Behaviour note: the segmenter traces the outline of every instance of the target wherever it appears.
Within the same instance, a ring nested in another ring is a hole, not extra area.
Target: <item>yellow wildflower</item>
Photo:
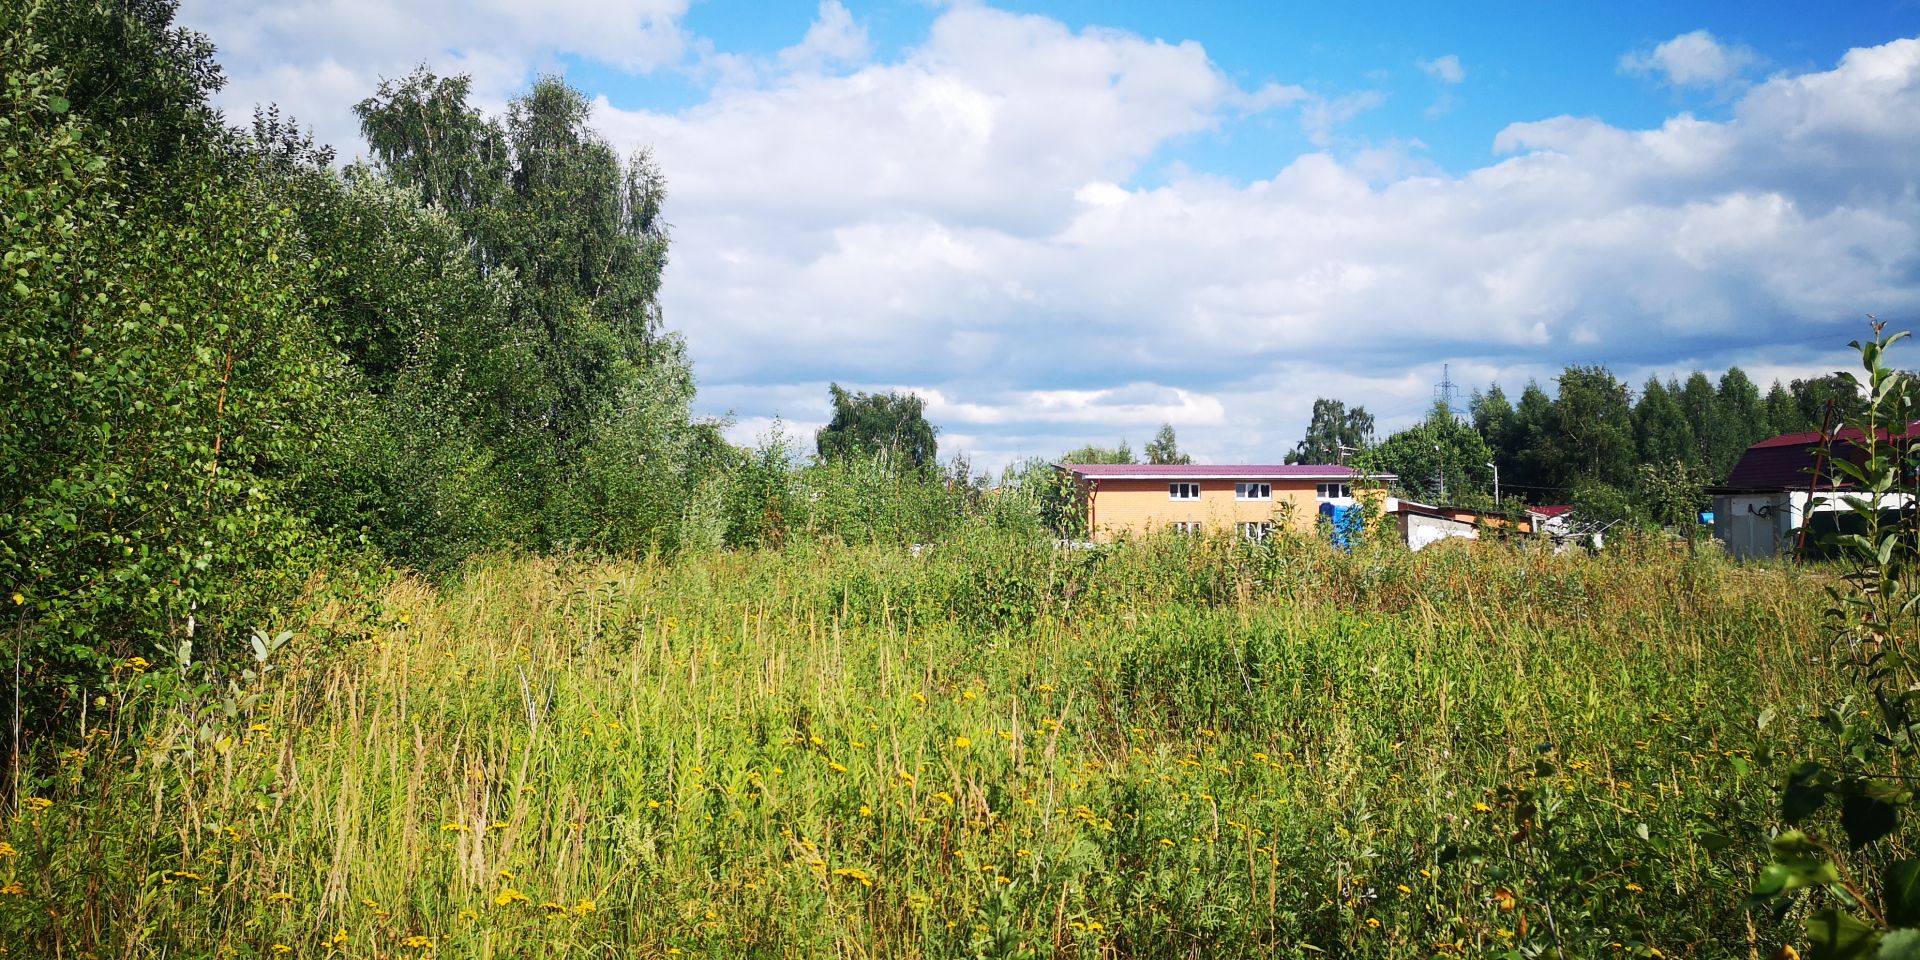
[[[859,815],[862,817],[872,817],[872,810],[870,806],[862,804],[859,809]]]
[[[956,800],[948,793],[943,791],[935,794],[935,798],[939,799],[949,806],[953,806]]]
[[[348,942],[349,937],[345,929],[341,927],[325,944],[330,948],[336,948],[344,945]]]
[[[52,801],[45,798],[37,797],[27,797],[20,801],[22,806],[31,811],[37,812],[46,810],[53,805]]]
[[[292,953],[293,951],[291,947],[281,943],[273,943],[270,948],[271,952],[277,955],[283,955]]]
[[[17,856],[18,851],[10,842],[0,841],[0,858],[9,858]]]
[[[23,605],[25,602],[25,597],[20,592],[15,592],[10,596],[15,605]]]
[[[512,888],[507,886],[494,898],[497,906],[506,906],[516,903],[527,903],[531,902],[529,898]]]
[[[838,773],[846,773],[848,769],[846,766],[835,761],[829,761],[828,767]]]
[[[471,832],[471,828],[463,824],[455,823],[447,823],[442,826],[443,832],[455,832],[466,833]]]
[[[1371,929],[1376,929],[1380,927],[1381,923],[1377,918],[1369,917],[1366,921],[1366,925]]]
[[[411,935],[402,940],[402,946],[411,949],[419,950],[427,948],[431,946],[433,941],[427,936],[417,935]]]
[[[271,893],[265,898],[267,903],[291,903],[294,898],[290,893],[282,891]]]
[[[583,915],[596,912],[597,906],[593,900],[589,899],[582,899],[577,902],[571,910],[577,915]]]
[[[17,896],[22,895],[26,892],[24,887],[19,881],[13,881],[0,888],[0,895]]]
[[[958,749],[968,749],[973,744],[969,737],[962,736],[954,737],[953,746]]]

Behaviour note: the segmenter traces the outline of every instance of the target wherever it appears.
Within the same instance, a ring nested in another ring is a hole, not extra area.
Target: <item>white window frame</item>
[[[1238,533],[1244,538],[1255,541],[1263,541],[1271,535],[1273,526],[1272,521],[1253,521],[1237,523]]]
[[[1237,501],[1270,501],[1272,497],[1272,486],[1270,482],[1245,481],[1236,483],[1235,496]]]
[[[1351,484],[1344,482],[1328,482],[1316,484],[1316,499],[1324,500],[1347,499],[1352,499]]]
[[[1201,534],[1204,530],[1203,521],[1172,521],[1169,525],[1174,532],[1185,534]]]
[[[1201,499],[1200,483],[1188,481],[1186,482],[1169,482],[1169,501],[1196,501]]]

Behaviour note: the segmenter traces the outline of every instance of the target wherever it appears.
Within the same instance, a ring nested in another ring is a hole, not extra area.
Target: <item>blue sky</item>
[[[735,438],[749,443],[779,420],[801,437],[826,417],[826,383],[923,393],[949,451],[988,466],[1124,437],[1137,446],[1165,420],[1203,460],[1276,460],[1298,436],[1316,395],[1368,405],[1391,427],[1420,415],[1445,362],[1467,387],[1549,380],[1566,363],[1604,363],[1629,380],[1739,363],[1762,382],[1835,368],[1867,312],[1912,327],[1920,300],[1920,44],[1920,4],[1371,5],[1365,17],[1336,4],[997,3],[838,2],[775,5],[669,0],[510,2],[303,0],[265,6],[187,0],[181,20],[210,34],[232,81],[221,102],[235,113],[274,100],[351,156],[359,147],[348,105],[417,62],[471,74],[481,104],[497,109],[539,72],[560,72],[600,102],[594,123],[621,148],[652,150],[669,177],[675,244],[664,297],[668,322],[687,337],[706,413],[733,415]]]

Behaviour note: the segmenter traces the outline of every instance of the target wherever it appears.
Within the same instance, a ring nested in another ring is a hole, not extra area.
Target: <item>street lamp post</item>
[[[1488,462],[1487,465],[1493,470],[1493,478],[1494,496],[1496,509],[1499,508],[1501,500],[1498,468],[1496,462]]]

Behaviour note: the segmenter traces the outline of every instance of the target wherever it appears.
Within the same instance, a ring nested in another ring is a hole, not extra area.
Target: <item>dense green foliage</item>
[[[1171,423],[1163,423],[1151,441],[1145,447],[1148,463],[1159,465],[1175,465],[1191,463],[1191,457],[1180,450],[1176,433]]]
[[[1392,487],[1415,500],[1431,503],[1475,503],[1481,499],[1492,501],[1483,492],[1490,489],[1493,455],[1479,432],[1442,403],[1436,404],[1425,420],[1409,429],[1395,433],[1379,445],[1365,450],[1354,462],[1364,473],[1395,476]]]
[[[1127,442],[1123,439],[1116,447],[1108,448],[1092,444],[1066,452],[1057,462],[1069,464],[1132,464],[1140,462]]]
[[[915,394],[848,392],[836,383],[829,386],[833,414],[831,420],[816,433],[816,447],[820,459],[831,462],[855,458],[883,458],[896,461],[904,468],[921,469],[933,466],[937,460],[937,430],[925,418],[923,400]]]
[[[1920,950],[1920,859],[1913,848],[1913,809],[1920,800],[1909,772],[1920,751],[1920,666],[1915,663],[1912,637],[1920,612],[1920,548],[1910,527],[1917,455],[1906,430],[1920,412],[1909,377],[1888,365],[1886,351],[1908,334],[1888,335],[1877,321],[1871,337],[1858,342],[1862,372],[1841,377],[1860,402],[1845,422],[1861,439],[1844,445],[1830,439],[1822,448],[1834,470],[1859,493],[1836,495],[1853,532],[1836,535],[1830,543],[1845,572],[1826,588],[1825,624],[1832,658],[1851,684],[1842,694],[1816,708],[1827,733],[1786,776],[1779,814],[1792,827],[1771,839],[1771,860],[1755,882],[1752,902],[1786,911],[1788,902],[1808,911],[1804,925],[1814,958],[1837,960],[1907,957]]]
[[[1554,395],[1530,381],[1515,404],[1498,384],[1473,394],[1465,418],[1438,412],[1377,444],[1346,422],[1353,417],[1338,400],[1317,400],[1310,430],[1289,462],[1328,458],[1344,447],[1364,449],[1366,454],[1353,462],[1374,471],[1398,474],[1397,491],[1416,500],[1440,499],[1438,479],[1443,476],[1449,503],[1480,507],[1492,505],[1493,464],[1498,464],[1501,493],[1514,504],[1574,503],[1589,522],[1645,522],[1691,529],[1686,519],[1705,506],[1701,488],[1723,482],[1749,444],[1780,434],[1815,431],[1859,414],[1861,397],[1839,374],[1774,384],[1764,396],[1742,370],[1730,367],[1716,382],[1697,371],[1684,381],[1649,378],[1636,396],[1604,366],[1570,366],[1556,379]],[[1369,434],[1372,420],[1357,407]],[[1666,475],[1648,473],[1656,465]]]
[[[1284,457],[1287,464],[1338,464],[1347,462],[1347,457],[1368,447],[1374,442],[1374,417],[1359,406],[1348,409],[1341,400],[1318,398],[1314,403],[1305,437]]]
[[[31,706],[57,708],[107,665],[125,656],[174,656],[189,639],[203,658],[220,656],[272,607],[291,598],[303,568],[321,547],[298,503],[340,411],[332,403],[346,372],[314,320],[311,264],[303,255],[296,220],[252,164],[236,161],[201,99],[216,73],[195,37],[165,31],[161,7],[76,4],[53,18],[9,3],[0,15],[0,61],[6,69],[0,125],[0,222],[6,272],[0,338],[7,361],[0,369],[0,573],[15,620],[9,656]],[[154,74],[120,77],[144,62]],[[29,729],[47,722],[28,710]]]
[[[585,97],[557,81],[543,79],[496,121],[467,106],[465,81],[420,72],[382,88],[359,107],[377,164],[336,170],[332,155],[271,109],[246,129],[228,129],[206,101],[221,81],[206,39],[172,26],[171,2],[3,3],[5,100],[0,106],[0,212],[7,274],[0,334],[0,579],[16,618],[10,664],[21,669],[29,730],[45,727],[110,665],[130,657],[217,663],[246,648],[246,637],[367,553],[436,571],[486,549],[672,550],[727,542],[725,468],[745,457],[688,414],[695,388],[680,340],[662,329],[657,297],[667,246],[662,175],[643,154],[623,162],[589,127]]]

